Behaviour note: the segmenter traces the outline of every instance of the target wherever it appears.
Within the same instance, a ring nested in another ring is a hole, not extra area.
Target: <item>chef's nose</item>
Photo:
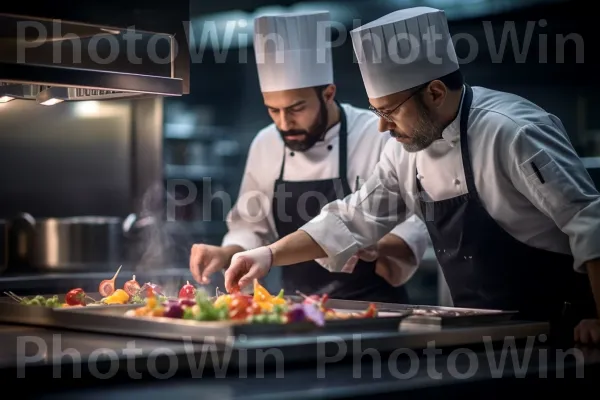
[[[395,126],[396,125],[392,122],[390,122],[383,118],[379,118],[379,124],[378,128],[380,132],[386,132],[394,128]]]
[[[284,131],[288,131],[288,130],[292,129],[293,123],[293,122],[288,113],[281,111],[279,121],[280,119],[280,129]]]

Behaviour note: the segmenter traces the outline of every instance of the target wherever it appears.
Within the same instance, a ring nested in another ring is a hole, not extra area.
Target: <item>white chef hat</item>
[[[459,66],[444,11],[428,7],[413,7],[391,13],[351,31],[352,41],[368,97],[377,98],[410,89],[458,70]]]
[[[333,83],[333,71],[330,45],[328,36],[330,21],[329,12],[322,12],[298,13],[260,16],[254,20],[254,48],[261,91],[266,92],[295,89],[325,85]]]

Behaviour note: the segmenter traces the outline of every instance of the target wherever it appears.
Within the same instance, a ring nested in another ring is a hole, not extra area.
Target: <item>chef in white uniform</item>
[[[386,143],[392,140],[389,135],[378,132],[378,118],[371,111],[336,102],[330,46],[325,35],[320,35],[329,19],[328,12],[263,16],[256,19],[254,45],[263,100],[274,123],[261,130],[251,144],[238,200],[228,216],[228,231],[220,247],[199,244],[192,247],[190,269],[197,281],[206,283],[211,274],[226,267],[235,253],[263,246],[297,230],[312,218],[329,202],[343,198],[357,189],[373,172]],[[282,270],[283,289],[288,293],[295,294],[296,290],[309,294],[326,292],[331,298],[402,303],[409,302],[404,284],[415,271],[429,242],[426,226],[414,214],[409,220],[391,226],[376,246],[357,248],[344,262],[344,266],[334,272],[329,272],[327,260],[321,260],[321,264],[309,259]],[[253,281],[239,282],[242,288]]]
[[[456,306],[519,310],[521,318],[551,321],[553,326],[579,341],[600,343],[598,312],[600,305],[600,195],[570,142],[567,132],[559,119],[524,98],[511,94],[464,84],[443,11],[424,6],[397,11],[352,31],[351,36],[372,110],[380,117],[380,129],[391,133],[399,143],[388,142],[375,172],[357,194],[325,206],[320,215],[297,232],[269,246],[237,254],[226,274],[226,287],[244,279],[260,276],[272,265],[283,265],[326,256],[333,270],[340,269],[356,250],[376,241],[404,216],[404,209],[413,210],[425,221]]]

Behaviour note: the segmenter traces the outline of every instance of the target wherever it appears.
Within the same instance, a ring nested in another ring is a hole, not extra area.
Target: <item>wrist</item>
[[[273,248],[272,250],[271,246],[266,246],[267,251],[268,249],[269,257],[268,270],[270,270],[273,265],[274,257]]]
[[[246,250],[241,247],[242,246],[234,245],[229,245],[231,246],[226,246],[221,248],[222,255],[224,259],[227,266],[231,264],[233,256],[238,253]]]

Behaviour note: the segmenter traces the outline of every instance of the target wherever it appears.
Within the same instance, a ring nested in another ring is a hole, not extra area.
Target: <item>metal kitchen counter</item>
[[[413,332],[371,333],[355,337],[333,337],[321,338],[322,345],[304,343],[297,337],[247,341],[245,351],[230,352],[228,358],[222,349],[175,341],[149,340],[126,336],[106,335],[18,326],[0,325],[0,372],[5,383],[9,377],[29,395],[43,394],[42,398],[86,398],[142,396],[147,399],[160,398],[262,399],[275,398],[345,398],[400,393],[404,396],[431,394],[448,396],[460,392],[462,398],[479,393],[471,391],[480,385],[499,386],[497,390],[508,387],[513,378],[532,377],[537,382],[536,393],[540,393],[553,378],[582,376],[574,381],[580,389],[586,378],[600,375],[600,349],[563,350],[546,346],[539,324],[515,323],[527,340],[515,342],[509,339],[494,343],[484,338],[507,336],[508,326],[486,326],[474,328],[443,328],[446,340],[439,330]],[[443,341],[464,339],[464,345],[446,347]],[[98,356],[103,349],[108,358],[103,361]],[[480,337],[480,343],[471,345],[473,337]],[[518,379],[522,388],[526,384]]]

